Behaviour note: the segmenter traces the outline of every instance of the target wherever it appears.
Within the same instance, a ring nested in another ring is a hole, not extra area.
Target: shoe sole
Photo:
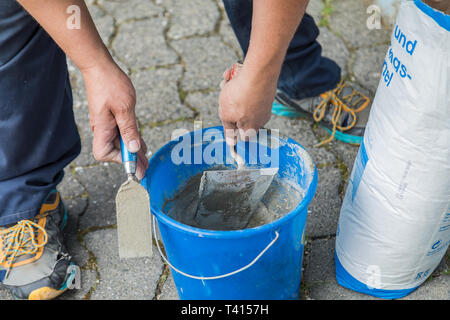
[[[71,271],[71,272],[67,277],[65,281],[59,289],[55,289],[50,287],[42,287],[37,289],[33,291],[29,294],[28,299],[22,299],[14,295],[13,296],[15,300],[51,300],[59,296],[65,292],[69,289],[70,284],[72,284],[79,270],[74,263],[71,263],[70,266],[74,266]]]

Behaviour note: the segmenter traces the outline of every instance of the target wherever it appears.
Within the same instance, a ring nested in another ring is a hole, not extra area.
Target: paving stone
[[[149,0],[145,1],[139,0],[129,0],[125,1],[121,0],[98,0],[98,4],[111,15],[115,18],[118,23],[121,23],[128,20],[136,19],[140,19],[152,17],[162,14],[162,9],[151,1]]]
[[[84,105],[88,106],[87,105],[87,101],[84,80],[80,71],[73,62],[70,58],[67,58],[67,62],[71,85],[73,98],[73,108],[78,108]]]
[[[243,53],[239,43],[233,31],[228,17],[225,10],[222,0],[218,0],[217,2],[219,8],[221,12],[222,19],[220,23],[219,32],[224,43],[232,47],[235,51],[239,59],[239,60],[243,60]]]
[[[135,112],[141,124],[145,124],[177,119],[185,117],[193,117],[194,112],[181,103],[178,91],[177,83],[182,75],[182,67],[178,65],[170,69],[164,68],[160,68],[136,72],[131,77],[136,90],[137,102]]]
[[[142,137],[146,143],[148,151],[147,156],[149,158],[163,146],[170,141],[171,141],[172,137],[179,136],[180,132],[193,131],[194,129],[194,123],[190,121],[180,121],[160,126],[143,128],[142,133]]]
[[[89,113],[87,103],[82,105],[81,104],[78,108],[74,108],[75,119],[78,129],[82,145],[81,152],[79,156],[72,162],[73,165],[78,166],[84,166],[96,164],[98,163],[94,158],[92,154],[92,146],[93,136],[89,120]]]
[[[337,63],[341,68],[341,75],[344,76],[347,72],[347,67],[350,54],[346,46],[343,41],[325,27],[319,27],[320,32],[318,40],[322,47],[322,55],[329,58]]]
[[[63,180],[58,186],[58,190],[61,194],[62,199],[70,199],[78,197],[84,193],[85,191],[84,187],[74,178],[68,167],[66,167],[64,171],[64,176]]]
[[[239,60],[243,60],[243,53],[239,43],[231,27],[228,17],[224,13],[224,17],[220,23],[220,26],[219,33],[221,36],[223,42],[228,45],[232,47],[235,51]]]
[[[64,199],[64,202],[67,209],[68,217],[66,226],[63,231],[65,242],[66,247],[68,252],[72,258],[72,261],[77,265],[81,267],[85,265],[88,259],[88,255],[86,251],[82,246],[78,240],[78,224],[80,217],[84,212],[87,207],[88,203],[87,198],[83,197],[79,197],[75,198],[69,199]]]
[[[96,300],[105,299],[151,299],[154,297],[157,284],[163,268],[163,264],[155,246],[153,249],[154,255],[150,258],[119,259],[118,253],[117,234],[117,229],[106,229],[88,233],[84,238],[86,243],[90,251],[95,255],[98,269],[100,276],[99,282],[90,299]]]
[[[308,298],[323,300],[334,299],[345,299],[370,300],[374,299],[373,297],[352,291],[340,286],[335,279],[335,266],[334,262],[335,242],[335,236],[328,239],[320,239],[312,241],[309,254],[306,257],[306,266],[303,275],[303,281],[304,285],[307,289]]]
[[[170,273],[165,282],[161,291],[161,293],[159,297],[158,296],[158,300],[179,300],[179,297],[172,274]]]
[[[306,12],[312,16],[317,24],[319,24],[320,21],[322,16],[322,11],[324,7],[324,4],[322,0],[310,0],[306,10]]]
[[[326,300],[330,299],[337,300],[345,299],[346,300],[380,300],[380,299],[344,288],[338,284],[335,278],[335,266],[334,262],[335,246],[335,236],[328,239],[320,239],[311,241],[310,251],[306,258],[306,266],[303,275],[303,280],[304,284],[307,288],[308,296],[313,299]],[[446,300],[450,299],[449,292],[450,276],[446,275],[442,275],[428,280],[414,292],[401,300],[423,300],[430,299],[439,300]]]
[[[195,120],[202,121],[204,127],[221,126],[222,123],[218,114],[218,105],[220,91],[213,91],[213,92],[205,93],[197,92],[188,94],[186,98],[186,103],[191,106],[195,108],[199,113]]]
[[[159,3],[166,7],[171,16],[171,23],[167,35],[170,39],[177,39],[197,35],[205,35],[214,30],[220,16],[220,14],[216,3],[211,0],[164,0]]]
[[[308,240],[309,244],[309,252],[305,259],[305,263],[306,267],[304,269],[303,276],[303,280],[306,284],[316,282],[335,281],[334,251],[335,253],[335,237],[331,237],[327,239]]]
[[[80,289],[76,289],[68,290],[62,295],[56,298],[56,300],[80,300],[89,298],[89,293],[92,287],[96,285],[97,277],[97,273],[92,270],[81,270],[81,276],[80,281],[81,279]]]
[[[108,44],[112,37],[114,33],[114,19],[112,16],[108,15],[96,5],[89,5],[88,8],[92,18],[101,37],[104,43]]]
[[[356,55],[355,62],[353,67],[353,71],[359,83],[364,87],[370,90],[373,96],[376,91],[378,87],[382,71],[383,62],[388,46],[386,45],[381,45],[371,48],[362,48],[356,51]]]
[[[177,54],[167,46],[163,35],[167,20],[163,18],[153,18],[148,20],[134,21],[125,23],[120,26],[119,31],[112,45],[115,55],[132,69],[147,68],[152,66],[172,64],[176,63],[178,59]]]
[[[442,275],[438,277],[426,280],[419,288],[407,296],[400,300],[450,300],[450,275]]]
[[[2,287],[0,289],[0,300],[14,300],[14,298],[9,292],[6,288]]]
[[[329,144],[330,148],[336,152],[342,160],[347,169],[347,173],[350,175],[352,171],[353,166],[359,149],[359,145],[353,145],[336,140]]]
[[[367,20],[370,16],[366,12],[368,6],[363,1],[347,0],[341,0],[337,1],[332,1],[331,4],[334,10],[329,20],[330,28],[332,31],[337,32],[353,47],[369,46],[376,44],[388,42],[390,38],[390,32],[383,29],[376,29],[370,30],[367,26]]]
[[[218,88],[224,71],[235,63],[238,59],[234,50],[224,44],[218,36],[212,36],[207,38],[202,37],[179,40],[170,42],[172,45],[181,55],[186,64],[186,71],[181,84],[183,90],[198,90],[214,88]]]
[[[318,169],[318,184],[315,196],[311,202],[308,211],[308,216],[306,226],[306,235],[310,237],[319,237],[333,235],[336,233],[337,225],[342,201],[339,194],[339,187],[341,183],[341,177],[340,170],[332,166],[326,166],[326,167]]]
[[[280,134],[291,138],[296,141],[304,147],[312,157],[316,165],[334,163],[335,159],[333,154],[322,147],[313,147],[319,142],[311,129],[312,121],[308,119],[302,118],[293,119],[279,116],[272,115],[271,120],[264,126],[267,128],[278,129]]]
[[[100,226],[112,225],[116,224],[115,198],[120,185],[127,180],[122,165],[114,163],[102,163],[92,167],[83,168],[81,167],[75,167],[76,176],[86,188],[89,196],[89,202],[87,210],[80,219],[79,229],[84,230],[91,227]]]
[[[381,300],[381,299],[350,290],[341,286],[336,282],[328,282],[330,283],[314,284],[308,289],[308,294],[311,299],[318,300]]]

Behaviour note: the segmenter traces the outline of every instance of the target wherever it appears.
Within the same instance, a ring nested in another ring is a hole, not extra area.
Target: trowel
[[[250,169],[246,167],[245,162],[237,152],[236,148],[237,144],[230,146],[226,144],[230,149],[230,154],[237,164],[237,170],[223,170],[205,171],[202,176],[199,189],[199,200],[195,219],[198,226],[205,229],[224,230],[233,230],[244,229],[248,224],[260,201],[268,189],[279,168]],[[229,79],[222,81],[220,87],[237,76],[243,65],[241,62],[234,64],[231,70]]]
[[[139,184],[135,175],[137,164],[137,154],[129,152],[120,136],[120,144],[123,164],[127,175],[127,180],[121,186],[118,191],[116,198],[117,226],[119,253],[119,258],[150,257],[152,254],[152,242],[150,206],[150,200],[149,195],[145,188]]]
[[[268,189],[275,175],[278,171],[278,168],[250,169],[246,167],[245,162],[236,151],[236,146],[230,147],[231,154],[237,165],[237,170],[226,170],[204,171],[200,182],[199,193],[199,200],[195,220],[198,226],[201,228],[217,230],[235,230],[244,229],[248,224],[258,206],[260,201]]]

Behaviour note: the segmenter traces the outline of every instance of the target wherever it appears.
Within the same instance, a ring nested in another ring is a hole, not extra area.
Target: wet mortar
[[[303,198],[303,192],[299,187],[284,179],[281,179],[277,173],[274,178],[266,193],[260,202],[252,217],[244,229],[253,228],[267,224],[279,219],[293,210],[300,203]],[[203,172],[201,172],[192,177],[177,191],[173,197],[166,199],[162,209],[165,214],[177,221],[190,226],[199,228],[202,223],[195,219],[201,219],[200,215],[196,215],[199,199],[199,188]],[[234,230],[239,229],[232,226],[223,227],[220,225],[216,226],[212,226],[208,229],[215,230]],[[208,170],[223,170],[223,167],[216,167]],[[218,194],[218,202],[223,201]],[[239,201],[239,197],[236,197],[235,201]]]

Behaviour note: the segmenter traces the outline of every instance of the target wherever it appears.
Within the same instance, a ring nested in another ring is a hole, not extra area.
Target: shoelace
[[[41,247],[45,246],[48,240],[48,235],[44,228],[34,221],[28,220],[20,220],[18,223],[11,227],[6,229],[0,230],[0,238],[2,242],[2,249],[3,256],[0,261],[0,265],[4,263],[7,270],[6,277],[8,276],[11,266],[16,259],[21,256],[36,253]],[[41,231],[43,235],[43,241],[38,244],[35,233],[36,230]]]
[[[336,88],[324,94],[323,98],[320,104],[317,105],[314,110],[313,117],[316,122],[320,121],[324,118],[327,107],[331,104],[335,107],[334,108],[331,120],[333,126],[332,133],[329,138],[326,139],[315,145],[315,147],[319,147],[330,142],[335,138],[336,130],[343,131],[347,131],[354,127],[357,121],[357,113],[362,111],[369,105],[370,99],[356,90],[352,88],[352,92],[340,98],[339,96],[345,87],[351,87],[342,80],[341,81]],[[341,116],[343,110],[351,115],[352,119],[350,124],[344,127],[337,124]],[[356,109],[350,108],[346,103],[356,105],[363,101],[365,102],[361,106]],[[351,101],[356,97],[360,96],[355,101]]]

